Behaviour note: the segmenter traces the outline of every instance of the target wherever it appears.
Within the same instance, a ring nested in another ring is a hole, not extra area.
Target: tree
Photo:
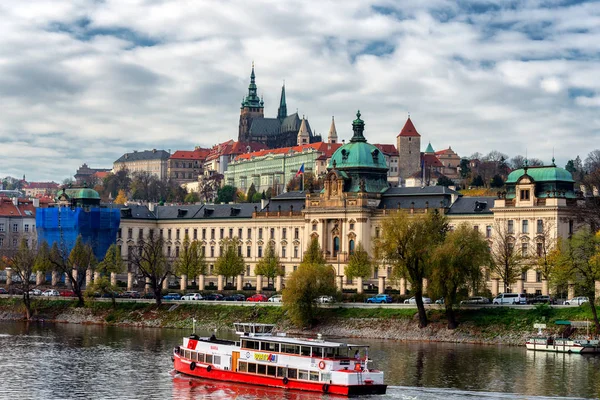
[[[502,188],[504,185],[504,181],[502,177],[500,175],[496,174],[497,175],[494,175],[491,181],[490,186],[493,188]]]
[[[360,277],[364,279],[368,278],[372,275],[373,271],[374,264],[369,255],[360,242],[359,242],[356,249],[350,256],[348,260],[348,264],[345,268],[345,274],[348,279],[352,279]]]
[[[207,267],[206,261],[200,245],[197,241],[190,241],[189,236],[186,234],[183,241],[179,256],[175,261],[174,270],[177,276],[185,275],[188,277],[195,277],[199,275],[203,275],[206,273]]]
[[[508,292],[511,284],[515,282],[517,278],[521,275],[523,262],[525,258],[522,253],[514,249],[515,243],[515,239],[512,229],[505,223],[496,220],[494,227],[494,236],[490,250],[490,268],[493,273],[502,280],[503,284],[504,292]]]
[[[587,173],[590,173],[595,171],[600,170],[600,149],[597,149],[590,152],[585,159],[584,168]]]
[[[222,250],[220,255],[215,262],[215,270],[216,274],[224,276],[227,284],[229,278],[233,278],[243,273],[245,269],[245,262],[240,250],[241,242],[237,237],[232,238],[226,238],[221,241],[221,246]]]
[[[209,202],[215,200],[217,190],[220,186],[220,184],[223,178],[222,174],[215,173],[211,175],[203,175],[199,181],[199,191],[201,201],[205,202]]]
[[[465,158],[462,158],[460,162],[460,167],[459,165],[460,172],[460,176],[463,180],[464,179],[468,178],[471,173],[471,169],[469,165],[469,160]]]
[[[457,294],[459,289],[469,283],[476,292],[483,277],[481,266],[485,264],[489,255],[488,245],[480,233],[467,224],[463,223],[447,234],[442,244],[435,249],[432,257],[433,267],[430,279],[430,289],[438,296],[443,297],[448,325],[448,329],[455,329],[458,325],[453,308],[457,300]]]
[[[119,190],[123,190],[124,192],[128,192],[131,184],[131,180],[128,169],[123,168],[114,173],[111,173],[106,176],[103,181],[104,193],[106,197],[111,196],[116,199]]]
[[[228,203],[233,202],[236,197],[237,189],[236,187],[229,185],[225,185],[217,190],[217,198],[216,202],[221,203]]]
[[[122,273],[125,266],[121,256],[121,252],[116,244],[111,244],[107,250],[103,259],[96,267],[96,273],[100,276],[94,279],[93,283],[86,288],[86,296],[92,296],[97,293],[109,295],[112,300],[113,306],[116,306],[115,297],[118,287],[111,283],[111,275]]]
[[[122,189],[120,189],[116,198],[114,201],[115,204],[119,204],[124,205],[127,201],[127,197],[124,190]]]
[[[254,197],[257,192],[255,187],[254,183],[252,183],[248,190],[247,195],[247,201],[249,202],[253,202]]]
[[[148,280],[152,291],[154,293],[157,306],[160,306],[162,302],[162,287],[163,283],[173,271],[173,264],[170,259],[170,254],[166,254],[164,250],[165,243],[163,238],[159,235],[150,234],[144,238],[139,239],[137,245],[132,247],[130,252],[132,265],[136,268],[141,275]]]
[[[186,203],[196,203],[200,201],[200,198],[197,192],[192,191],[185,196],[184,201]]]
[[[595,282],[600,280],[600,232],[595,233],[587,227],[583,227],[574,234],[570,240],[564,241],[560,249],[560,255],[556,271],[557,279],[569,282],[575,284],[576,290],[583,295],[588,297],[596,330],[596,333],[600,333],[600,323],[598,317],[596,306],[596,299]]]
[[[287,183],[286,188],[287,191],[298,191],[302,190],[310,192],[320,191],[323,187],[323,183],[322,179],[317,178],[314,173],[308,171],[304,173],[304,176],[300,175],[293,178]],[[304,188],[302,187],[304,183]]]
[[[524,168],[525,164],[525,157],[521,155],[517,155],[512,158],[511,158],[509,163],[512,169],[520,169]]]
[[[541,274],[543,279],[549,282],[553,280],[553,274],[558,261],[557,242],[552,233],[554,227],[552,223],[544,221],[541,223],[543,223],[541,231],[537,231],[535,238],[536,244],[536,256],[537,260],[536,265],[536,270]]]
[[[322,252],[318,243],[318,239],[313,237],[305,254],[303,260],[296,271],[293,272],[287,280],[285,289],[283,291],[283,300],[284,306],[292,323],[298,326],[312,326],[315,318],[316,304],[316,298],[322,295],[332,295],[336,293],[335,280],[335,271],[331,265],[326,265]]]
[[[485,185],[482,177],[480,176],[482,175],[478,175],[472,180],[471,185],[472,186],[478,187],[482,187]]]
[[[255,274],[258,275],[267,276],[267,283],[273,283],[276,276],[283,276],[283,271],[280,264],[280,259],[274,248],[274,243],[270,241],[267,245],[264,256],[260,259],[255,268]]]
[[[437,183],[438,186],[443,186],[447,187],[455,185],[454,184],[454,182],[449,178],[444,175],[442,175],[438,178]]]
[[[448,229],[448,225],[445,217],[436,211],[428,213],[411,216],[401,209],[383,220],[381,229],[383,236],[376,241],[377,256],[393,267],[394,275],[408,279],[415,297],[419,316],[419,328],[427,327],[428,321],[422,298],[423,294],[423,279],[428,278],[431,268],[431,256],[436,247],[444,240],[445,234]]]

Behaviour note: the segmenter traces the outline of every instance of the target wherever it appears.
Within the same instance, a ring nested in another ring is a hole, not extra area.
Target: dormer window
[[[524,189],[520,190],[520,200],[523,201],[528,201],[530,198],[530,190],[528,189]]]

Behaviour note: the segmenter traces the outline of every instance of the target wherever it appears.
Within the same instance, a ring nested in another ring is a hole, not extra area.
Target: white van
[[[512,304],[526,304],[526,294],[510,293],[499,293],[492,301],[493,305]]]

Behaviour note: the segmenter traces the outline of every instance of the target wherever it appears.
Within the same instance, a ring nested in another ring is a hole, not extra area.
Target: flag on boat
[[[304,173],[304,163],[303,163],[297,172],[295,176],[296,177],[300,176],[298,175],[303,175]]]

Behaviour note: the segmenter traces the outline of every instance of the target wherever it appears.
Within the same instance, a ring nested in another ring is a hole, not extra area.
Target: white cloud
[[[182,149],[204,146],[237,137],[239,104],[247,89],[251,60],[255,60],[259,93],[264,96],[267,116],[276,114],[282,80],[286,82],[288,111],[307,115],[318,133],[326,133],[333,114],[342,139],[351,136],[350,122],[360,108],[367,125],[366,137],[372,142],[393,143],[409,111],[424,141],[439,149],[450,145],[462,156],[496,149],[512,155],[527,153],[548,161],[554,147],[559,161],[587,154],[600,126],[596,116],[600,86],[600,11],[593,4],[541,7],[536,1],[519,3],[517,9],[504,8],[503,2],[409,1],[318,1],[157,1],[10,1],[0,4],[0,96],[3,105],[0,126],[0,176],[25,174],[31,179],[63,179],[85,162],[94,167],[109,167],[123,152],[155,148]]]

